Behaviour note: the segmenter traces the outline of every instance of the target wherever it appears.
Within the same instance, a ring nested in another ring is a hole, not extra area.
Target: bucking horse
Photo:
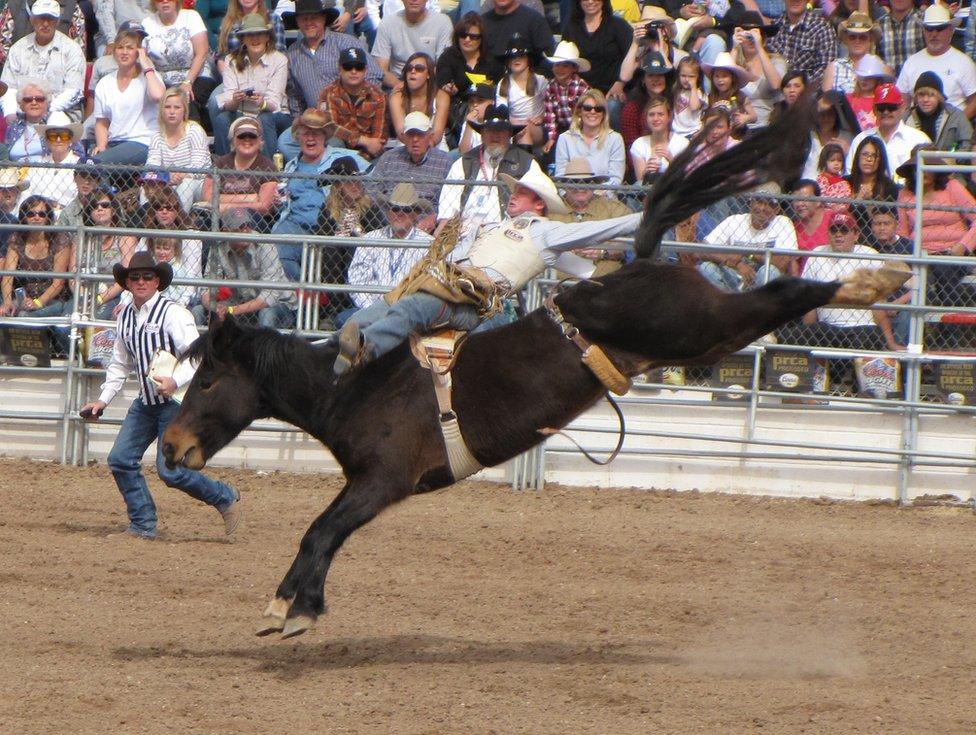
[[[619,374],[630,377],[657,366],[709,365],[815,308],[830,304],[868,306],[885,298],[911,275],[900,263],[860,270],[843,282],[818,282],[785,276],[748,292],[726,293],[714,288],[692,267],[651,262],[665,232],[706,206],[771,179],[781,180],[795,170],[809,138],[809,111],[797,108],[776,123],[702,165],[693,150],[678,157],[647,195],[644,218],[635,238],[636,260],[613,273],[557,290],[550,303],[506,326],[469,336],[454,358],[452,408],[464,445],[477,464],[488,468],[504,462],[543,442],[549,430],[562,428],[604,396],[608,387],[582,359],[579,338],[599,347]],[[414,357],[409,342],[337,380],[331,370],[338,348],[263,328],[245,327],[229,317],[211,327],[182,357],[199,361],[179,414],[163,436],[166,462],[199,469],[255,420],[272,417],[300,428],[323,443],[341,466],[347,480],[342,490],[306,531],[296,556],[265,611],[258,635],[279,633],[286,638],[306,632],[326,609],[325,580],[334,556],[348,536],[394,503],[416,494],[446,487],[456,482],[429,369]]]

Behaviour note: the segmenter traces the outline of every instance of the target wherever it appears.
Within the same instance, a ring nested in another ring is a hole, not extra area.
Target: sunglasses
[[[26,217],[36,217],[47,218],[50,216],[48,210],[30,210],[26,212]]]
[[[247,132],[236,134],[235,139],[240,140],[257,140],[259,136],[255,133]]]
[[[480,41],[482,38],[482,34],[469,32],[462,32],[458,33],[458,39],[467,39],[473,41]]]
[[[849,40],[867,40],[870,38],[870,34],[866,33],[856,33],[848,32],[846,35]]]
[[[113,206],[112,202],[102,201],[104,202],[98,202],[93,205],[93,209],[111,209]]]
[[[157,273],[151,272],[144,272],[142,273],[131,273],[127,276],[127,280],[133,282],[150,282],[158,279]]]
[[[952,27],[951,24],[944,24],[946,25],[930,26],[923,26],[924,31],[931,32],[940,32],[947,29]]]
[[[877,112],[896,112],[899,106],[894,104],[876,104],[874,107]]]
[[[606,109],[604,106],[595,105],[589,104],[584,104],[579,107],[585,112],[595,112],[604,113]]]
[[[842,233],[846,234],[852,231],[850,227],[844,226],[831,226],[828,228],[830,233]]]
[[[366,64],[360,63],[349,63],[345,64],[341,64],[341,68],[346,71],[364,71],[366,68]]]
[[[176,206],[169,204],[158,204],[153,208],[157,211],[176,211]]]
[[[49,131],[45,133],[46,140],[53,142],[70,142],[72,137],[71,133],[64,131]]]
[[[405,65],[404,70],[405,73],[414,72],[424,72],[428,71],[427,66],[423,64],[411,64],[409,65]]]
[[[27,96],[22,98],[22,102],[30,104],[31,103],[37,104],[38,103],[42,103],[46,101],[46,96]]]

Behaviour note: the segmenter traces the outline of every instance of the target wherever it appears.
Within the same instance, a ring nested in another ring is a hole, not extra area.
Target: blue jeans
[[[298,143],[294,138],[290,127],[282,132],[278,137],[277,142],[277,149],[283,156],[285,161],[287,162],[297,158],[301,150]]]
[[[100,163],[107,163],[141,165],[145,164],[148,156],[148,147],[141,143],[134,141],[123,140],[110,142],[106,149],[93,158]]]
[[[290,281],[297,281],[301,279],[302,244],[277,243],[276,247],[283,271]],[[286,218],[278,221],[272,229],[272,233],[279,234],[310,235],[312,233],[299,224]]]
[[[168,487],[176,488],[222,512],[236,500],[238,494],[230,486],[208,478],[198,472],[181,467],[171,470],[167,469],[162,451],[162,435],[179,410],[179,404],[173,401],[154,406],[145,404],[137,397],[130,406],[108,458],[108,464],[125,502],[130,523],[129,529],[133,533],[150,538],[156,535],[157,517],[155,505],[141,468],[142,457],[152,442],[157,441],[156,465],[159,476]]]
[[[377,357],[395,348],[413,332],[427,334],[445,327],[476,333],[501,326],[510,322],[512,317],[505,311],[481,322],[475,307],[467,304],[452,304],[430,294],[419,292],[402,298],[395,304],[391,306],[381,299],[372,305],[358,312],[347,321],[359,323],[368,353],[373,357]]]
[[[345,32],[353,37],[357,37],[361,34],[365,36],[367,48],[371,49],[374,43],[377,33],[377,29],[373,22],[372,18],[367,14],[361,22],[353,24],[353,23],[348,24]]]
[[[756,276],[752,284],[748,285],[743,284],[742,278],[734,267],[719,264],[709,261],[703,261],[698,264],[697,269],[712,284],[723,290],[731,292],[742,291],[761,286],[768,282],[778,278],[782,275],[778,268],[770,264],[768,269],[764,263],[756,269]]]

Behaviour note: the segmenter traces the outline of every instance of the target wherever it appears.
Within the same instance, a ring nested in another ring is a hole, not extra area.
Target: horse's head
[[[263,397],[261,361],[258,354],[261,350],[262,333],[272,332],[271,338],[278,336],[270,330],[256,330],[238,325],[231,316],[218,323],[212,324],[210,331],[193,343],[181,359],[198,361],[198,368],[189,386],[180,411],[164,433],[163,450],[167,465],[172,468],[179,464],[199,471],[212,456],[231,441],[253,421],[271,415]]]

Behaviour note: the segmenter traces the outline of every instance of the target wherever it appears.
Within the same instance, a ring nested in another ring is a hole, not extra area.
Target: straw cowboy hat
[[[19,171],[17,167],[9,166],[0,169],[0,188],[16,188],[22,191],[28,187],[28,182],[20,180]]]
[[[553,56],[545,58],[552,64],[561,63],[570,63],[576,65],[581,72],[588,72],[591,68],[590,62],[580,57],[580,53],[576,44],[570,41],[560,41],[556,47]]]
[[[499,180],[506,184],[513,193],[517,187],[523,187],[532,191],[543,200],[546,206],[546,215],[559,214],[568,214],[569,210],[559,195],[555,185],[551,179],[538,168],[530,168],[519,180],[508,174],[502,173],[498,175]]]
[[[420,197],[412,183],[403,182],[396,185],[389,195],[380,195],[376,197],[382,206],[396,210],[407,210],[417,212],[427,212],[432,211],[433,207],[431,203]]]
[[[81,123],[73,123],[66,113],[59,110],[50,113],[46,124],[34,126],[38,136],[43,140],[48,130],[65,130],[71,134],[71,144],[81,139],[83,126]]]
[[[563,174],[555,177],[555,181],[559,183],[582,183],[593,184],[608,182],[609,177],[605,175],[595,175],[588,159],[584,157],[577,157],[568,161]]]
[[[841,22],[838,27],[838,36],[842,41],[847,33],[869,33],[873,35],[877,41],[881,35],[880,27],[866,14],[859,11],[853,11],[847,19]]]
[[[936,3],[931,5],[926,9],[922,19],[922,25],[928,28],[934,28],[947,25],[960,26],[961,20],[952,16],[948,8],[940,4]]]
[[[725,70],[733,74],[736,78],[739,86],[756,80],[758,77],[751,72],[735,63],[734,59],[729,52],[721,52],[716,56],[714,64],[708,64],[702,63],[701,67],[706,74],[710,74],[714,69]]]
[[[159,277],[159,291],[165,290],[173,280],[173,270],[169,263],[156,263],[148,252],[140,251],[133,254],[127,267],[119,263],[113,264],[113,275],[117,283],[127,290],[127,279],[131,271],[140,271],[151,270]]]
[[[855,74],[860,77],[867,78],[877,78],[883,82],[890,83],[895,81],[895,77],[891,70],[884,62],[881,58],[874,54],[867,54],[855,65]]]
[[[663,24],[668,30],[670,36],[673,40],[677,34],[677,27],[674,19],[667,15],[666,11],[662,7],[647,4],[641,9],[641,20],[631,25],[636,28],[645,26],[650,23],[657,22]]]

